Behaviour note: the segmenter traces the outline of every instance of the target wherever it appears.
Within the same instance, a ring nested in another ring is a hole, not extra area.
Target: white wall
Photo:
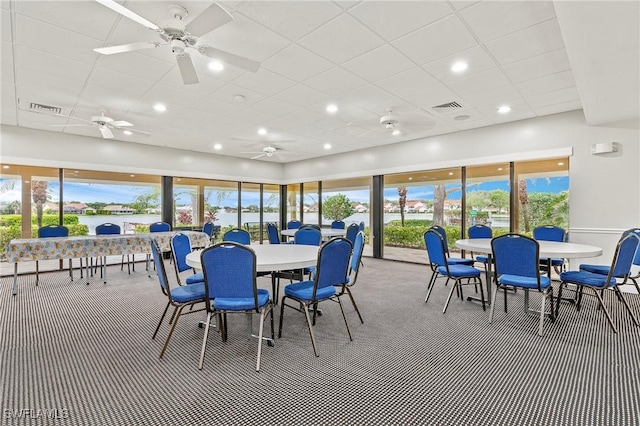
[[[169,175],[213,178],[282,184],[359,176],[366,176],[447,167],[570,155],[570,240],[605,247],[602,263],[610,261],[615,243],[622,230],[640,225],[640,133],[637,129],[587,126],[581,110],[386,146],[292,163],[284,165],[119,142],[65,135],[57,133],[1,126],[0,161],[7,163]],[[619,142],[620,152],[604,155],[590,155],[591,144],[612,141]]]

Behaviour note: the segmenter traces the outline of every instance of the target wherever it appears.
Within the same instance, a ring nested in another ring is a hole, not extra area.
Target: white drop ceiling
[[[219,2],[233,17],[233,21],[199,38],[201,43],[261,62],[256,74],[228,65],[221,73],[208,70],[208,58],[190,51],[201,83],[184,85],[169,46],[105,56],[94,52],[94,48],[144,41],[161,41],[156,33],[93,1],[43,1],[1,0],[1,123],[8,125],[101,138],[98,127],[56,127],[52,125],[81,124],[102,112],[116,120],[125,120],[150,136],[114,131],[116,140],[246,158],[253,157],[269,144],[279,149],[278,155],[261,157],[255,161],[290,162],[579,109],[583,109],[588,124],[638,127],[640,98],[639,80],[640,28],[638,1],[405,1],[241,1]],[[170,17],[168,6],[177,3],[188,10],[187,23],[212,4],[207,1],[127,1],[119,3],[156,24]],[[31,103],[60,107],[67,118],[29,111]],[[378,120],[389,111],[397,120],[401,134],[394,136]],[[470,65],[464,73],[454,74],[449,67],[460,59]],[[167,112],[157,113],[151,107],[159,101],[167,105]],[[438,111],[432,107],[455,101],[459,106]],[[511,105],[511,113],[498,114],[498,106]],[[339,107],[335,114],[326,113],[328,103]],[[260,126],[268,130],[265,136],[256,134]]]

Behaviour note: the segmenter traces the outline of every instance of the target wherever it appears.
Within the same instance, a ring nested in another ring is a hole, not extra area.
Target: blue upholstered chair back
[[[623,232],[623,236],[629,233],[632,233],[636,235],[640,238],[640,228],[633,228],[627,230]],[[635,256],[633,260],[633,265],[640,266],[640,250],[636,250],[636,252]]]
[[[549,241],[564,242],[566,237],[566,231],[562,228],[555,226],[547,225],[545,226],[536,227],[533,231],[533,239],[541,241]]]
[[[149,227],[150,232],[167,232],[171,231],[171,226],[169,223],[163,222],[155,222],[157,223],[152,223]]]
[[[250,233],[243,229],[235,228],[237,229],[232,229],[226,232],[223,237],[223,241],[236,242],[240,244],[250,245],[251,240]]]
[[[295,220],[295,219],[293,220],[289,220],[291,221],[287,222],[287,229],[298,229],[302,224],[299,220]]]
[[[322,235],[320,230],[309,227],[301,227],[295,232],[294,239],[294,244],[312,245],[319,246],[322,240]]]
[[[202,232],[206,233],[209,237],[212,237],[213,236],[213,232],[214,226],[213,222],[207,222],[203,225]]]
[[[315,224],[303,224],[297,229],[307,229],[309,228],[314,229],[320,231],[321,229],[321,227],[319,225]]]
[[[449,251],[448,246],[448,242],[447,238],[446,231],[443,227],[437,225],[433,225],[430,229],[434,230],[439,233],[442,238],[444,242],[444,250],[446,255],[448,255]]]
[[[425,245],[427,250],[430,263],[440,266],[447,266],[446,254],[445,249],[446,245],[442,236],[436,229],[432,228],[426,231],[424,235]]]
[[[321,247],[319,252],[316,272],[315,283],[316,289],[332,286],[339,286],[346,283],[347,279],[349,264],[352,251],[352,243],[345,238],[340,237],[331,239]]]
[[[630,273],[632,264],[634,260],[640,239],[636,233],[631,232],[623,235],[617,244],[611,267],[610,274],[611,277],[623,277]]]
[[[227,241],[223,241],[204,250],[201,254],[201,261],[203,269],[207,299],[207,304],[210,305],[212,299],[219,298],[254,298],[256,310],[258,307],[256,277],[256,255],[251,248],[241,243]]]
[[[96,226],[96,235],[106,235],[119,234],[121,233],[121,229],[118,225],[110,223],[105,223],[100,225]]]
[[[274,223],[267,223],[267,233],[270,245],[271,244],[281,244],[280,237],[277,227]]]
[[[345,223],[344,221],[340,220],[336,220],[331,223],[331,228],[334,229],[345,229],[346,224]]]
[[[161,289],[164,294],[170,296],[170,291],[165,268],[159,248],[155,240],[151,239],[151,242],[150,242],[153,260]]]
[[[539,245],[537,241],[524,235],[514,234],[507,234],[494,238],[491,243],[495,266],[496,274],[499,276],[504,274],[511,275],[515,275],[539,279]]]
[[[355,239],[360,229],[359,225],[355,223],[351,223],[347,228],[346,233],[346,238],[353,244],[355,244]]]
[[[178,273],[191,269],[191,268],[186,262],[186,257],[192,250],[191,243],[189,237],[185,234],[181,233],[177,233],[172,236],[171,241],[171,248],[175,266]]]
[[[48,225],[50,226],[45,226],[38,229],[38,238],[61,237],[67,237],[69,234],[68,228],[64,226],[56,225]]]
[[[481,238],[491,238],[493,237],[492,233],[492,229],[485,225],[480,224],[472,226],[468,230],[468,235],[470,239]]]
[[[364,233],[361,231],[356,234],[355,241],[353,244],[353,250],[350,263],[350,269],[357,273],[362,255],[364,246]]]
[[[359,224],[359,229],[360,231],[364,231],[365,229],[365,225],[364,221],[361,221]]]

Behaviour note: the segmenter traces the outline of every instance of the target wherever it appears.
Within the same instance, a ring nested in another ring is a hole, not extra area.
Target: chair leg
[[[497,285],[496,288],[492,295],[492,302],[490,307],[489,322],[491,324],[493,319],[494,311],[497,295],[500,289]]]
[[[443,309],[443,314],[445,313],[453,293],[456,289],[459,284],[459,282],[460,281],[456,280],[451,288],[447,299]]]
[[[177,316],[176,317],[174,322],[173,323],[171,328],[164,345],[161,351],[159,358],[162,358],[165,351],[168,346],[171,337],[174,331],[179,319],[182,310],[184,306],[184,305],[178,308]],[[206,330],[208,330],[207,326]],[[207,325],[208,326],[208,322]]]
[[[614,324],[612,319],[605,305],[601,295],[599,294],[598,290],[594,289],[592,289],[596,295],[601,307],[602,307],[609,323],[615,333],[617,334],[617,329]]]
[[[635,325],[638,326],[639,324],[637,317],[636,317],[623,294],[620,290],[618,286],[614,287],[614,290],[621,300],[625,306],[631,317]]]
[[[258,349],[257,354],[256,371],[258,372],[260,368],[261,354],[263,336],[264,320],[264,311],[266,307],[263,307],[260,314],[259,328],[258,341]]]
[[[486,308],[484,296],[484,291],[482,281],[480,278],[479,280],[480,294],[482,302],[482,305],[483,311],[486,311]],[[477,288],[477,285],[476,286]]]
[[[315,337],[312,329],[311,320],[309,316],[308,306],[305,304],[301,303],[302,308],[303,308],[309,332],[311,339],[314,352],[315,356],[318,357],[319,355],[317,351]]]
[[[39,261],[36,260],[36,286],[38,286],[39,282]]]
[[[429,280],[427,294],[425,298],[425,303],[427,302],[429,298],[433,288],[437,279],[437,272],[435,271],[434,270]]]
[[[204,358],[206,347],[207,341],[210,322],[212,313],[208,311],[207,316],[205,323],[203,339],[200,357],[198,367],[201,370],[203,367]]]
[[[546,294],[544,293],[543,292],[542,296],[540,312],[540,319],[539,328],[538,332],[539,336],[543,336],[543,327],[545,314],[545,310]],[[551,310],[553,311],[553,306],[551,306]]]
[[[281,312],[279,321],[278,338],[281,338],[283,321],[284,315],[285,299],[286,301],[287,296],[283,296],[282,300],[281,301]]]
[[[341,302],[340,297],[337,297],[338,304],[339,304],[348,333],[351,342],[352,341],[353,341],[352,335],[351,334],[349,325],[344,311],[343,306]]]
[[[350,291],[349,287],[345,286],[346,289],[351,301],[354,308],[362,324],[364,323],[363,319],[361,315],[357,305],[355,301],[351,291]]]
[[[556,306],[555,317],[558,318],[559,314],[559,308],[561,300],[562,294],[562,290],[564,286],[565,282],[561,282],[558,289],[558,293],[556,302]]]
[[[169,302],[168,302],[162,315],[159,321],[156,329],[154,333],[153,332],[152,340],[155,339],[163,320],[166,314],[171,303]],[[174,313],[175,315],[175,310]]]
[[[73,281],[74,280],[73,275],[72,259],[69,259],[69,272],[71,281]]]

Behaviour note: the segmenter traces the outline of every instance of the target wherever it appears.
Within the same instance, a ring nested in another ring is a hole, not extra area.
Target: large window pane
[[[250,232],[252,241],[257,242],[262,241],[261,230],[260,211],[261,207],[260,188],[260,184],[243,182],[241,185],[241,223],[243,228]]]
[[[465,232],[470,227],[477,224],[487,225],[492,228],[493,236],[501,235],[509,232],[510,226],[510,163],[497,164],[467,167],[466,172],[466,225]]]
[[[303,184],[303,191],[304,197],[303,206],[303,223],[308,224],[319,224],[319,186],[318,182],[308,182]]]
[[[287,222],[291,220],[301,220],[300,188],[300,184],[288,184],[287,187]],[[286,229],[285,223],[281,229]]]
[[[515,163],[515,180],[518,185],[518,211],[516,217],[518,232],[530,235],[535,227],[546,225],[552,225],[562,227],[565,231],[569,229],[568,195],[569,185],[568,158],[553,159]]]
[[[238,183],[230,181],[208,180],[201,180],[204,187],[204,200],[206,216],[202,220],[208,220],[212,216],[214,224],[221,227],[221,232],[238,227]]]
[[[383,216],[383,224],[384,258],[426,263],[427,259],[424,244],[423,233],[433,224],[445,227],[451,252],[456,252],[453,242],[461,237],[461,170],[456,168],[398,174],[385,176]]]
[[[279,222],[280,208],[280,185],[264,184],[263,187],[263,220],[265,224],[265,230],[268,222],[274,223],[278,226],[278,230],[283,228]]]
[[[334,219],[343,220],[347,226],[353,222],[357,223],[364,222],[367,229],[370,222],[370,190],[371,178],[355,178],[353,179],[331,180],[322,182],[322,225],[329,226]],[[351,208],[351,214],[345,217],[340,208],[338,211],[330,211],[324,207],[327,199],[347,199]]]
[[[95,234],[95,229],[98,225],[109,222],[120,226],[123,233],[147,232],[150,224],[161,220],[161,193],[159,176],[66,169],[64,173],[64,185],[63,189],[64,199],[63,207],[65,214],[78,216],[79,223],[87,226],[89,234]]]

